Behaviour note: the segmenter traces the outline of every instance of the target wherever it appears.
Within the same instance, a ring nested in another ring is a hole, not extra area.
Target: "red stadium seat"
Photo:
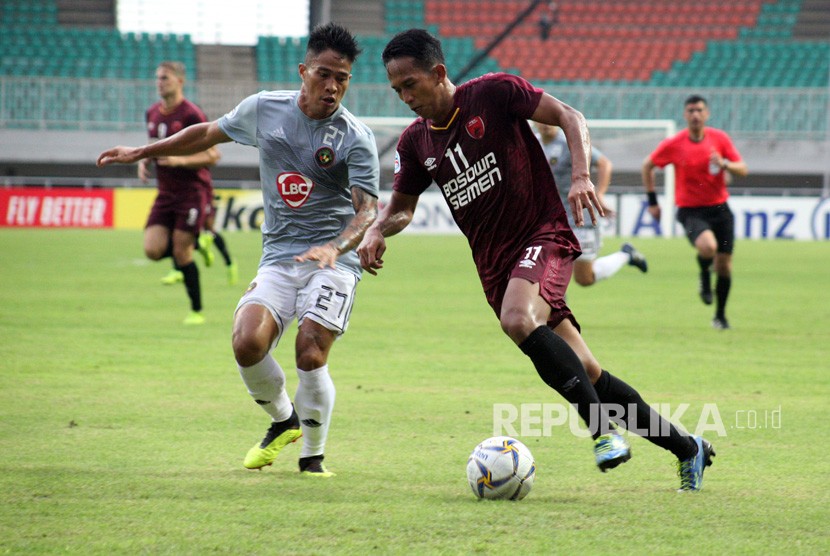
[[[645,81],[656,70],[668,71],[675,61],[688,61],[695,52],[704,51],[709,40],[735,40],[742,26],[754,26],[764,0],[701,0],[695,3],[664,0],[619,0],[613,3],[597,0],[557,0],[558,23],[551,30],[550,37],[544,42],[539,36],[538,20],[547,8],[544,3],[491,53],[502,68],[517,68],[524,76],[560,80],[606,80]],[[473,36],[476,48],[482,48],[527,6],[527,0],[424,0],[425,24],[439,24],[443,36]]]

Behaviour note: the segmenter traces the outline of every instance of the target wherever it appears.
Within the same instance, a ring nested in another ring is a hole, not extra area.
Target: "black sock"
[[[161,258],[173,257],[173,247],[172,236],[169,241],[166,249],[164,253]],[[173,262],[175,268],[176,266],[175,259]]]
[[[679,430],[670,422],[664,418],[646,403],[635,389],[620,379],[603,370],[601,376],[594,386],[601,402],[610,410],[610,403],[615,405],[613,413],[623,412],[619,417],[623,425],[630,430],[629,424],[637,426],[635,432],[642,434],[645,439],[660,447],[670,451],[681,460],[687,459],[696,453],[696,444],[692,438]],[[629,414],[632,409],[634,414]]]
[[[212,231],[214,239],[214,245],[216,246],[223,258],[226,266],[230,266],[232,262],[230,255],[225,242],[222,236],[218,233]]]
[[[716,318],[725,319],[725,309],[731,285],[731,276],[722,276],[718,275],[716,282],[716,297],[717,301],[716,310]]]
[[[569,345],[546,326],[540,326],[529,335],[518,347],[532,360],[539,375],[546,384],[555,390],[576,408],[577,412],[587,425],[594,439],[609,432],[611,426],[607,416],[579,358]]]
[[[703,292],[711,292],[711,282],[710,269],[714,259],[712,258],[704,258],[699,255],[697,257],[697,261],[700,267],[700,271],[701,287]]]
[[[192,261],[188,264],[177,268],[183,273],[184,283],[188,296],[190,299],[192,311],[201,311],[202,307],[200,289],[198,266]]]

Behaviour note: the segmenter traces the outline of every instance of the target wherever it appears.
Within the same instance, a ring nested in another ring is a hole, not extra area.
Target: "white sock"
[[[625,265],[630,261],[630,254],[621,251],[596,259],[593,263],[593,268],[595,281],[599,281],[614,275]]]
[[[274,422],[284,421],[290,417],[292,412],[292,407],[290,399],[285,389],[286,375],[272,355],[268,354],[261,362],[249,367],[238,366],[242,379],[252,397],[272,418]]]
[[[300,421],[303,434],[303,442],[300,457],[307,457],[323,454],[332,411],[335,400],[335,388],[328,371],[328,365],[309,371],[297,370],[299,382],[295,398],[295,405]]]

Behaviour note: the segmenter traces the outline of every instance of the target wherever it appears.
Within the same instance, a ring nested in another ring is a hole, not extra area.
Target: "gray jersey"
[[[257,147],[260,152],[260,172],[264,206],[264,221],[262,225],[263,249],[260,267],[276,262],[290,260],[313,246],[323,244],[337,237],[355,215],[351,197],[351,187],[359,187],[374,196],[378,197],[379,163],[373,132],[341,105],[329,118],[318,120],[307,117],[298,107],[299,91],[272,91],[255,94],[247,98],[218,122],[220,129],[236,142]],[[337,264],[359,276],[361,272],[358,255],[353,250],[340,256]]]
[[[563,203],[567,211],[569,219],[573,227],[573,219],[567,198],[572,182],[572,161],[571,156],[564,133],[560,130],[556,135],[553,140],[546,144],[540,140],[540,143],[551,167],[558,190]],[[592,146],[590,165],[595,165],[603,155],[599,150]],[[590,227],[590,219],[586,219],[586,221]]]

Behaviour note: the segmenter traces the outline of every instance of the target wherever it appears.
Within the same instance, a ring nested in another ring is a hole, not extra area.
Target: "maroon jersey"
[[[522,78],[506,74],[487,74],[457,87],[454,97],[454,115],[447,127],[437,128],[420,117],[403,132],[398,144],[394,189],[404,194],[419,195],[434,181],[445,198],[456,222],[468,240],[483,287],[487,290],[505,280],[532,239],[552,240],[561,247],[561,256],[572,259],[580,254],[578,241],[571,230],[547,160],[527,121],[538,105],[543,93]]]
[[[162,105],[161,101],[154,104],[146,111],[145,118],[150,139],[163,139],[176,133],[182,129],[191,125],[208,121],[206,117],[199,107],[185,98],[171,113],[165,114],[162,110]],[[186,168],[161,166],[156,164],[156,174],[158,182],[158,188],[160,192],[175,194],[196,187],[206,192],[212,191],[211,176],[209,169],[203,167],[197,170]]]

